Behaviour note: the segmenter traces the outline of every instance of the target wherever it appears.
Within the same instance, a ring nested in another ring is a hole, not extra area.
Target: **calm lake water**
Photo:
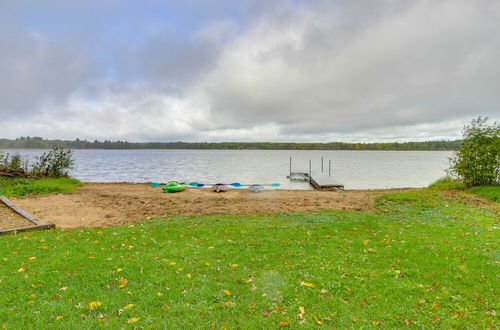
[[[310,189],[306,183],[289,182],[287,178],[289,171],[289,158],[293,157],[293,170],[307,172],[311,159],[313,172],[321,172],[321,157],[324,157],[324,173],[328,174],[328,160],[332,163],[331,172],[333,177],[344,184],[346,189],[368,189],[414,187],[424,187],[445,174],[451,152],[431,151],[261,151],[191,150],[74,150],[75,167],[70,174],[75,177],[86,182],[166,182],[171,180],[207,183],[226,183],[239,182],[244,184],[261,183],[281,183],[281,189]],[[9,150],[4,152],[16,153],[31,157],[41,154],[42,150]]]

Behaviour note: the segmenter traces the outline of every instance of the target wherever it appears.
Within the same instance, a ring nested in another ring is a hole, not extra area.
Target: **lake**
[[[344,184],[346,189],[368,189],[418,187],[426,186],[437,179],[445,175],[445,170],[448,166],[448,158],[453,153],[440,151],[327,151],[247,150],[241,151],[229,150],[74,150],[75,168],[71,171],[71,175],[83,181],[92,182],[166,182],[171,180],[207,183],[226,183],[239,182],[244,184],[263,183],[261,184],[280,183],[282,189],[310,189],[307,183],[290,182],[287,178],[289,171],[289,158],[293,158],[293,170],[307,172],[311,159],[313,172],[321,172],[321,156],[324,160],[324,173],[328,174],[328,165],[330,159],[332,177]],[[9,150],[4,152],[17,153],[30,157],[41,154],[44,150]]]

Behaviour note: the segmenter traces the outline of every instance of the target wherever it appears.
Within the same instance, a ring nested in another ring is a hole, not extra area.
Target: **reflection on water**
[[[425,151],[261,151],[191,150],[74,150],[75,166],[72,172],[73,176],[84,181],[95,182],[165,182],[170,180],[185,181],[195,181],[205,183],[226,183],[239,182],[244,184],[261,183],[280,183],[282,189],[310,189],[306,183],[291,183],[286,178],[289,172],[289,158],[293,157],[293,170],[307,172],[311,159],[313,172],[319,172],[321,168],[321,157],[324,157],[324,172],[328,174],[328,161],[331,160],[331,172],[333,177],[344,184],[346,189],[370,189],[408,187],[422,187],[445,175],[445,171],[451,152]],[[43,152],[39,150],[20,150],[19,153],[32,157]]]

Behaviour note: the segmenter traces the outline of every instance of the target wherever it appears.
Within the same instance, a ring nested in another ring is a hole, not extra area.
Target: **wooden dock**
[[[331,177],[331,173],[332,163],[329,159],[328,166],[328,175],[324,174],[323,157],[321,157],[321,172],[312,172],[312,162],[313,161],[309,160],[309,172],[296,172],[292,171],[292,157],[290,157],[290,169],[288,178],[292,181],[309,182],[312,187],[317,190],[344,190],[344,185]]]
[[[315,190],[344,190],[344,185],[341,183],[335,180],[331,177],[320,173],[311,174],[302,172],[291,172],[289,178],[292,181],[296,181],[309,182]]]

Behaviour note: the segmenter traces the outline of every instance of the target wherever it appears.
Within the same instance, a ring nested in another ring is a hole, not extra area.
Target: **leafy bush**
[[[73,158],[73,154],[71,150],[66,150],[62,148],[56,148],[48,152],[41,154],[43,155],[35,157],[35,162],[31,170],[31,174],[35,176],[48,177],[52,177],[56,178],[61,177],[68,177],[68,172],[72,167],[74,163]]]
[[[464,126],[463,133],[463,141],[459,150],[450,159],[451,166],[449,170],[450,174],[456,177],[460,180],[468,187],[484,185],[498,185],[500,177],[500,127],[499,123],[495,121],[491,126],[487,124],[488,118],[477,117],[468,125]]]

